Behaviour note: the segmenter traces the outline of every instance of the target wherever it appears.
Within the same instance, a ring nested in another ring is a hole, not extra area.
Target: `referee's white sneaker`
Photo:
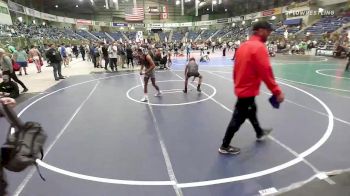
[[[159,91],[153,96],[158,97],[162,96],[162,92],[160,91]]]
[[[144,102],[148,102],[148,97],[145,96],[139,101]]]
[[[270,134],[272,131],[272,129],[263,129],[263,135],[259,136],[257,136],[257,140],[258,142],[262,142],[262,141],[266,140],[266,139]]]

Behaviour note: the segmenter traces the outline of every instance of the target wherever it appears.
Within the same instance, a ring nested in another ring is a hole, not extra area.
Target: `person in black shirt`
[[[102,48],[102,52],[105,63],[105,65],[104,69],[107,70],[107,66],[108,66],[110,59],[109,61],[108,50],[108,46],[109,48],[108,44],[104,44]]]
[[[51,43],[50,48],[49,50],[48,50],[46,55],[50,64],[53,68],[54,77],[57,82],[60,79],[65,79],[65,78],[61,73],[61,68],[62,60],[61,56],[59,52],[53,43],[52,45]]]
[[[126,50],[127,60],[128,69],[131,61],[132,67],[134,70],[133,56],[133,52],[130,45],[129,44]]]
[[[349,71],[350,61],[350,52],[347,53],[348,60],[345,70],[345,71]]]
[[[76,57],[77,59],[79,55],[79,54],[77,45],[74,45],[73,48],[73,50],[72,50],[74,54]]]
[[[79,49],[83,59],[84,62],[85,60],[85,53],[86,55],[85,51],[85,47],[82,45],[80,45]]]
[[[9,79],[11,78],[7,75],[3,75],[3,81],[4,82],[0,83],[0,96],[8,97],[12,98],[16,98],[19,97],[19,89],[17,83],[14,82]]]

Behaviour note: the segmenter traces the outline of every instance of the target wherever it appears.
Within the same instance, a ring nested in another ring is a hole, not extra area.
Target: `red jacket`
[[[254,97],[258,95],[261,83],[263,81],[272,93],[277,96],[281,94],[281,89],[275,81],[271,65],[270,66],[268,51],[265,45],[261,40],[260,36],[253,35],[250,39],[241,45],[237,52],[235,60],[233,76],[235,89],[235,93],[239,99],[240,98]]]

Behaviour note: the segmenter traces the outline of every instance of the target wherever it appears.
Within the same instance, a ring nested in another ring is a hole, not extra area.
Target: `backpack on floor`
[[[30,122],[22,123],[13,110],[9,107],[0,103],[0,113],[6,117],[8,121],[11,125],[8,132],[6,141],[1,148],[1,165],[6,169],[13,172],[20,172],[24,170],[28,167],[33,165],[36,166],[38,172],[41,178],[45,181],[39,170],[39,168],[36,162],[37,158],[42,160],[43,156],[43,147],[47,138],[47,136],[45,132],[40,124],[36,122]]]

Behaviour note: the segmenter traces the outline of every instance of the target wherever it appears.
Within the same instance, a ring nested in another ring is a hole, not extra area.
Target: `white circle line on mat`
[[[317,74],[325,76],[330,77],[341,79],[350,79],[350,77],[345,77],[332,75],[328,74],[322,73],[322,71],[328,71],[330,70],[335,71],[333,70],[338,71],[344,72],[344,70],[336,69],[319,69],[315,71]]]
[[[126,180],[112,179],[86,175],[73,172],[62,169],[51,165],[37,159],[37,163],[41,166],[47,169],[57,173],[75,178],[85,180],[96,182],[114,184],[132,185],[149,186],[172,186],[176,185],[180,188],[185,188],[205,186],[220,184],[239,181],[255,178],[274,173],[282,170],[297,164],[303,160],[307,156],[314,152],[319,148],[327,141],[331,134],[333,130],[334,122],[334,118],[333,114],[327,105],[321,100],[317,97],[306,91],[292,85],[280,82],[282,84],[290,87],[295,89],[308,95],[314,99],[321,104],[326,111],[328,115],[328,123],[327,130],[318,142],[295,158],[287,162],[268,169],[243,175],[231,177],[212,180],[205,181],[201,181],[185,183],[176,183],[172,181],[146,181]],[[106,79],[111,77],[105,77],[107,78],[102,78],[79,83],[62,88],[57,90],[37,99],[30,104],[22,110],[19,114],[19,116],[25,112],[31,106],[44,98],[49,96],[62,90],[83,84],[94,81],[99,80]],[[113,77],[122,76],[124,75],[111,76]],[[131,75],[129,74],[123,74],[126,75]]]
[[[135,99],[130,96],[130,92],[137,88],[142,87],[142,85],[138,85],[133,87],[129,89],[126,93],[127,98],[135,102],[142,104],[150,105],[155,106],[162,106],[166,107],[175,106],[180,106],[192,104],[203,102],[208,100],[215,96],[215,95],[217,91],[215,87],[211,85],[206,83],[202,83],[202,85],[204,85],[209,86],[212,90],[213,88],[213,93],[209,96],[207,98],[195,101],[181,103],[165,104],[167,103],[161,104],[159,104],[147,102],[143,102],[139,100]],[[174,82],[184,82],[181,80],[167,80],[163,81],[157,81],[157,83]]]

